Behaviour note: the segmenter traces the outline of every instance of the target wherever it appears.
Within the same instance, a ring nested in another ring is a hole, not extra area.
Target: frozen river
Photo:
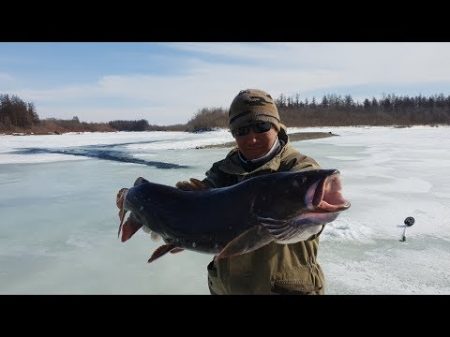
[[[129,241],[122,243],[117,239],[118,220],[115,196],[120,188],[130,186],[138,176],[160,183],[172,185],[190,177],[202,178],[213,162],[224,157],[229,148],[196,149],[197,146],[232,141],[229,131],[221,130],[200,134],[175,132],[115,133],[93,133],[44,136],[0,136],[0,294],[208,294],[206,266],[213,256],[187,251],[174,255],[169,254],[151,264],[145,263],[157,245],[141,230]],[[325,168],[336,168],[341,170],[344,196],[352,202],[352,207],[323,230],[318,258],[327,277],[327,294],[450,294],[450,130],[450,126],[401,128],[382,127],[352,128],[318,128],[292,129],[288,131],[330,131],[340,136],[292,143],[299,151],[314,158]],[[407,242],[400,242],[403,221],[409,215],[416,219],[416,224],[406,230]]]

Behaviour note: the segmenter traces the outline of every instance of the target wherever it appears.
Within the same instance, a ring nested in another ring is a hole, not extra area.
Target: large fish
[[[341,182],[338,170],[311,170],[300,172],[280,172],[250,178],[232,186],[199,191],[185,191],[169,186],[153,183],[141,178],[136,179],[133,187],[121,189],[117,195],[116,203],[119,209],[121,241],[126,241],[138,230],[142,227],[162,237],[165,243],[156,250],[147,262],[151,262],[170,251],[175,252],[185,249],[214,254],[219,258],[247,253],[274,241],[281,244],[291,243],[306,240],[321,230],[324,224],[334,221],[340,212],[349,208],[351,204],[341,195]],[[129,210],[130,214],[125,222],[125,215]]]

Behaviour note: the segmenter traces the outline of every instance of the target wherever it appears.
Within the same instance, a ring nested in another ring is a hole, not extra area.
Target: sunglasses
[[[254,133],[263,133],[267,132],[272,128],[272,124],[269,122],[259,122],[257,123],[256,123],[240,127],[232,131],[233,136],[238,137],[248,135],[251,129]]]

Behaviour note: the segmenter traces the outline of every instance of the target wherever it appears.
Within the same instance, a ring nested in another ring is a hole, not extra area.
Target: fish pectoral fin
[[[260,224],[276,242],[282,244],[293,243],[308,240],[310,237],[319,233],[323,230],[323,224],[312,221],[308,218],[299,218],[294,222],[285,220],[281,220],[269,218],[258,217],[257,219]]]
[[[148,261],[148,263],[150,263],[174,249],[177,248],[175,245],[171,244],[166,244],[159,247],[155,250],[151,256]]]
[[[260,248],[275,240],[264,228],[259,225],[257,225],[244,232],[229,242],[216,257],[217,259],[230,257],[237,255],[245,254]]]
[[[176,247],[174,248],[169,252],[173,254],[178,253],[184,251],[184,249],[179,247]]]
[[[296,229],[291,225],[289,221],[262,217],[257,217],[258,221],[261,225],[269,234],[273,238],[278,241],[288,240],[297,233]]]

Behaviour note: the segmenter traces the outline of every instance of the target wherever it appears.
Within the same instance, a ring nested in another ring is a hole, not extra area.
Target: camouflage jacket
[[[324,294],[324,277],[320,266],[316,260],[319,242],[319,233],[307,240],[291,244],[283,244],[271,243],[252,252],[211,262],[208,266],[208,284],[211,294]],[[221,187],[233,185],[243,180],[259,175],[282,171],[296,171],[320,168],[319,164],[313,159],[301,154],[289,144],[286,132],[283,128],[278,135],[284,145],[278,154],[266,163],[250,172],[245,171],[238,156],[237,148],[230,151],[226,158],[213,164],[210,170],[206,171],[206,177],[203,181],[210,187]]]

